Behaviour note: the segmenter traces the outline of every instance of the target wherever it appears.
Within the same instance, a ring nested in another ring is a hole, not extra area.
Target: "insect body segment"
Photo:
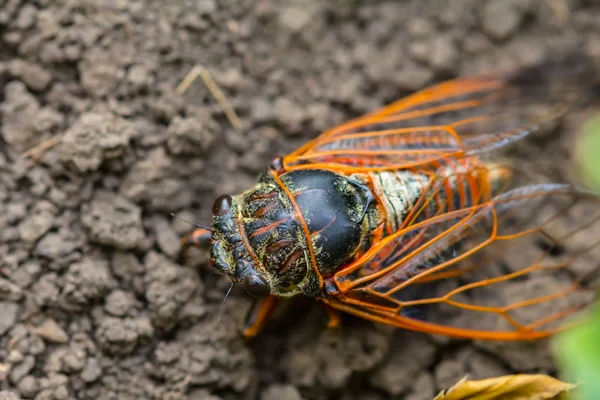
[[[600,242],[576,250],[577,237],[600,220],[598,198],[571,185],[531,182],[519,170],[525,163],[499,164],[488,154],[522,140],[539,128],[552,123],[565,114],[585,90],[584,79],[563,74],[564,69],[549,66],[535,71],[551,71],[545,82],[540,72],[525,71],[506,75],[461,78],[434,86],[328,131],[287,156],[275,159],[253,188],[239,195],[219,197],[214,203],[211,244],[211,264],[237,282],[263,306],[249,314],[243,334],[254,336],[277,304],[276,298],[303,294],[320,300],[325,306],[371,320],[403,328],[466,338],[514,340],[545,337],[561,328],[563,319],[590,302],[586,280],[574,278],[571,266],[585,270],[583,256],[600,248]],[[566,248],[561,260],[536,245],[544,241],[547,249]],[[452,323],[439,320],[428,320],[431,310],[454,318]],[[190,242],[198,243],[206,239],[206,231],[195,231]],[[509,270],[502,257],[520,256]],[[538,295],[518,285],[529,285],[547,293]],[[582,223],[569,214],[575,210],[584,217]],[[503,293],[515,293],[525,298],[519,301],[512,295],[502,298]],[[507,287],[500,293],[492,290],[502,284]],[[520,312],[531,307],[541,308],[535,312]],[[330,325],[338,325],[337,317],[331,318]],[[556,81],[565,78],[563,88]],[[530,85],[528,76],[536,78]],[[567,68],[572,73],[581,69]]]

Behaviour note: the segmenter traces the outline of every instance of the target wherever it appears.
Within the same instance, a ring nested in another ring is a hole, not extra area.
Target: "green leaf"
[[[575,160],[578,171],[587,185],[594,190],[600,191],[600,113],[587,120],[581,131],[580,136],[577,140],[575,151]]]
[[[591,316],[580,325],[555,337],[553,343],[554,352],[562,369],[562,374],[568,379],[579,383],[577,399],[584,400],[596,400],[600,399],[600,308],[596,308]]]

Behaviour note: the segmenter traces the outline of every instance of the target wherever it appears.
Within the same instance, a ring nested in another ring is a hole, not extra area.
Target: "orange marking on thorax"
[[[255,237],[263,234],[269,232],[269,231],[274,229],[282,224],[286,222],[290,219],[289,215],[288,217],[284,218],[281,219],[264,226],[254,231],[250,236],[251,237]]]
[[[241,218],[236,218],[238,227],[243,243],[252,259],[255,263],[258,267],[258,265],[262,265],[260,261],[254,252],[247,238],[245,230],[243,226]]]
[[[320,286],[323,287],[323,278],[321,274],[318,269],[318,265],[312,244],[310,232],[301,212],[299,207],[294,198],[292,194],[284,184],[276,173],[270,172],[272,177],[275,181],[288,197],[294,209],[294,213],[303,230],[304,231],[311,260],[314,272],[315,272],[319,280]]]
[[[321,233],[326,229],[328,228],[336,221],[337,217],[338,216],[334,216],[328,224],[319,230],[315,232],[311,233],[311,237],[314,236],[315,236]]]

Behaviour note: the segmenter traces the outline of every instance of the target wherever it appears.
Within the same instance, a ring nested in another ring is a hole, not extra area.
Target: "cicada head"
[[[232,281],[241,285],[249,295],[259,298],[269,295],[271,291],[268,281],[262,277],[255,267],[251,256],[245,244],[237,222],[237,212],[239,208],[239,196],[222,195],[215,200],[213,207],[213,221],[211,255],[211,264],[217,271],[228,275]]]
[[[272,182],[261,182],[247,192],[234,196],[223,195],[216,199],[213,208],[211,259],[212,266],[218,271],[228,275],[233,282],[238,283],[253,297],[263,297],[270,294],[287,297],[303,292],[311,271],[309,255],[306,249],[302,228],[290,211],[290,205],[285,203],[285,197]]]

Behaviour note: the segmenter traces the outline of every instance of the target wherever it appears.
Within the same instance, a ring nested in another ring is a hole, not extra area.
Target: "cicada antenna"
[[[232,282],[227,291],[224,298],[220,308],[217,320],[218,323],[220,321],[224,306],[225,302],[229,295],[235,284],[235,282]]]
[[[211,228],[205,225],[200,224],[192,222],[176,215],[174,213],[170,213],[171,216],[185,222],[194,226],[198,228],[205,229],[209,231],[210,232],[212,231]]]

